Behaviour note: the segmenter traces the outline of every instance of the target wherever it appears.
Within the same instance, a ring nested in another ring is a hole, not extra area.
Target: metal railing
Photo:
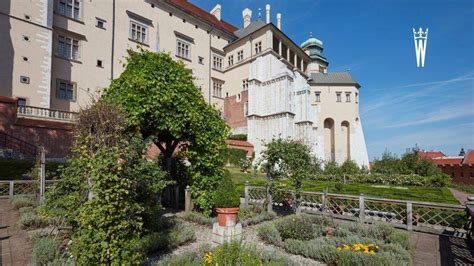
[[[15,196],[22,195],[32,196],[36,196],[40,194],[40,182],[37,180],[10,180],[6,181],[0,181],[0,198],[6,198],[11,199]],[[52,189],[58,181],[56,180],[45,180],[45,190],[46,192]]]
[[[37,146],[36,146],[21,139],[0,131],[0,148],[9,149],[15,152],[18,152],[26,156],[31,157],[31,159],[35,159],[37,155]]]
[[[70,122],[75,122],[77,119],[78,113],[51,109],[24,105],[19,105],[17,109],[17,115],[20,117],[26,117],[39,118],[57,120],[65,121]]]
[[[247,184],[245,187],[245,205],[252,204],[266,205],[268,209],[286,209],[286,211],[307,212],[319,213],[337,218],[347,219],[364,223],[385,223],[390,224],[396,227],[405,229],[442,234],[453,234],[461,236],[467,236],[472,228],[472,218],[466,210],[466,206],[449,204],[400,200],[387,199],[372,197],[360,196],[315,192],[301,192],[298,207],[295,203],[295,195],[294,191],[277,189],[268,194],[266,187],[261,187],[251,186]]]

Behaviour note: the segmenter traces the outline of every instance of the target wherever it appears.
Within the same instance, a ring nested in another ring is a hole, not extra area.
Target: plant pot
[[[239,208],[237,207],[235,208],[216,208],[216,211],[218,215],[218,220],[219,226],[231,227],[236,225],[238,216]]]

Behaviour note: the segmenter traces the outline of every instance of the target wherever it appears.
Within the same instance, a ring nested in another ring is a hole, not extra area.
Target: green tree
[[[213,204],[213,192],[223,175],[223,159],[220,155],[225,146],[225,140],[228,135],[228,128],[216,109],[206,103],[199,90],[194,83],[195,79],[183,63],[174,61],[169,54],[143,51],[137,52],[131,52],[124,71],[118,79],[114,80],[110,86],[105,92],[105,99],[109,100],[124,110],[132,126],[141,132],[144,138],[152,138],[154,143],[161,151],[165,160],[164,167],[170,174],[173,154],[179,149],[190,162],[189,171],[192,178],[193,195],[195,206],[202,209],[206,214],[210,214]]]
[[[298,208],[300,201],[300,197],[303,181],[309,179],[311,173],[314,168],[313,163],[315,159],[311,156],[309,148],[304,144],[295,140],[287,139],[276,139],[266,145],[266,149],[262,154],[262,162],[264,162],[264,166],[267,173],[268,183],[269,188],[272,189],[273,182],[273,178],[280,178],[278,177],[288,178],[291,186],[295,189],[295,200],[294,209]]]

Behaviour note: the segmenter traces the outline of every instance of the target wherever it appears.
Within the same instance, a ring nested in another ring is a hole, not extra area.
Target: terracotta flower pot
[[[229,227],[234,226],[237,222],[238,213],[240,208],[236,207],[238,208],[216,208],[216,211],[218,215],[218,220],[219,226],[225,226]]]

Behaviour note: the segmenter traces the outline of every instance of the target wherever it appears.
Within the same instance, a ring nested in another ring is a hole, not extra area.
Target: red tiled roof
[[[185,0],[166,0],[166,2],[180,9],[185,12],[205,21],[213,26],[231,34],[238,29],[229,23],[223,20],[218,20],[215,16],[204,10]]]
[[[442,158],[437,158],[431,159],[434,164],[439,165],[458,165],[462,163],[463,159],[463,157],[440,157]]]
[[[248,147],[252,147],[253,149],[253,145],[250,143],[246,141],[242,140],[226,140],[225,143],[229,145],[236,146]]]
[[[441,157],[442,157],[446,156],[440,151],[419,151],[418,154],[421,158],[430,159]]]
[[[472,149],[468,150],[466,154],[462,163],[465,164],[474,164],[474,150],[470,150]]]

